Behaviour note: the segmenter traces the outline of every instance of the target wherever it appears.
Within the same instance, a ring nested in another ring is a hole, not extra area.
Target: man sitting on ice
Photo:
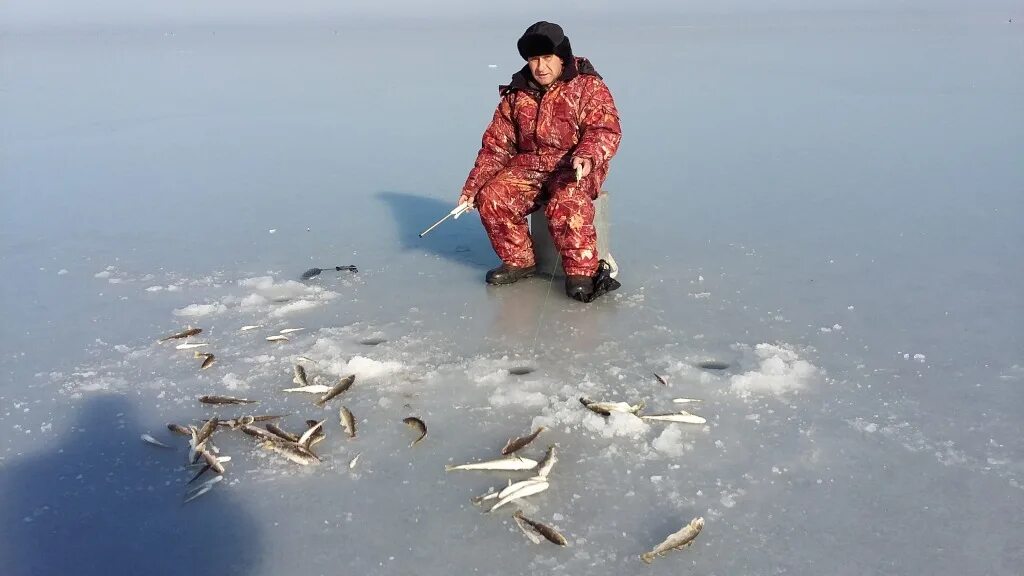
[[[544,205],[552,238],[560,254],[566,278],[566,292],[572,298],[588,302],[600,292],[618,287],[614,280],[604,279],[594,291],[599,268],[594,205],[621,139],[618,114],[611,93],[588,59],[573,56],[569,39],[559,25],[542,21],[530,26],[518,41],[518,52],[528,63],[512,77],[510,85],[500,87],[501,101],[482,139],[482,146],[459,199],[477,208],[493,247],[503,264],[487,273],[486,281],[491,284],[509,284],[535,274],[536,268],[526,216]]]

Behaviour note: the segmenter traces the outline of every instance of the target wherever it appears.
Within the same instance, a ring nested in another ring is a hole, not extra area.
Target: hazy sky
[[[584,15],[698,12],[767,11],[800,9],[831,10],[884,8],[933,9],[961,8],[1006,10],[1020,12],[1019,0],[674,0],[565,0],[558,2],[535,0],[519,0],[513,3],[497,3],[474,0],[293,0],[92,0],[3,0],[0,4],[0,27],[7,28],[90,25],[115,26],[139,24],[188,23],[262,22],[280,20],[316,20],[358,15],[448,19],[459,17],[477,20],[492,17],[522,16],[528,19],[553,19]]]

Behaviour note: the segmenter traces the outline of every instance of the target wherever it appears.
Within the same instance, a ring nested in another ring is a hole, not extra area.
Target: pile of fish
[[[548,477],[557,460],[555,444],[550,445],[542,462],[520,456],[516,453],[531,444],[545,429],[542,425],[526,436],[510,438],[501,452],[503,457],[494,460],[458,465],[447,465],[445,471],[503,471],[516,472],[536,470],[535,476],[516,482],[509,479],[508,484],[504,489],[473,498],[472,502],[479,505],[492,500],[497,501],[486,511],[489,513],[518,500],[547,490],[550,486]],[[540,536],[559,546],[568,546],[568,541],[555,529],[543,523],[525,518],[520,510],[513,515],[517,525],[533,542],[540,543]]]
[[[190,502],[208,492],[223,479],[230,456],[222,455],[213,442],[215,434],[222,431],[237,431],[256,440],[256,446],[304,467],[317,464],[322,460],[312,449],[327,437],[326,419],[305,421],[305,429],[299,433],[290,432],[277,423],[287,415],[244,415],[222,421],[215,416],[195,425],[167,424],[169,430],[188,439],[187,470],[196,470],[186,485],[191,485],[209,472],[213,477],[185,491],[184,502]],[[546,430],[542,425],[525,436],[510,438],[501,451],[501,457],[493,460],[445,466],[446,472],[466,471],[533,472],[532,476],[515,482],[511,477],[503,489],[472,498],[474,505],[489,505],[486,512],[491,513],[505,506],[546,491],[550,486],[549,476],[558,459],[555,444],[549,445],[541,462],[519,454]],[[646,402],[594,401],[582,396],[579,401],[588,410],[605,417],[618,413],[629,413],[647,421],[695,424],[706,424],[705,418],[687,411],[643,414]],[[355,381],[354,373],[342,378],[332,386],[311,382],[303,365],[294,363],[292,381],[296,387],[284,388],[282,392],[316,394],[313,405],[322,408],[351,389]],[[647,564],[668,552],[689,546],[704,527],[704,519],[698,516],[639,558]],[[527,518],[520,509],[511,516],[516,525],[530,541],[539,544],[544,540],[560,546],[568,546],[569,542],[557,529],[540,521]],[[217,406],[258,404],[258,400],[211,394],[198,397],[198,403]],[[202,328],[188,328],[158,340],[185,340],[175,349],[186,350],[207,346],[207,342],[190,342],[186,339],[202,333]],[[338,411],[339,424],[350,440],[356,437],[356,419],[348,408],[342,404]],[[427,436],[427,425],[419,418],[411,415],[402,421],[417,434],[410,447],[420,443]],[[288,341],[287,335],[303,328],[287,328],[265,338],[269,342]],[[203,358],[200,369],[208,369],[215,361],[214,354],[196,351],[195,358]],[[146,433],[141,440],[163,448],[171,447]],[[692,398],[675,398],[672,403],[685,405],[700,402]],[[241,326],[240,332],[263,328],[258,325]],[[667,377],[654,373],[661,385],[668,385]],[[349,468],[355,467],[360,456],[358,452],[349,462]],[[314,363],[311,359],[299,356],[299,360]]]
[[[276,422],[289,415],[245,415],[221,421],[217,416],[204,421],[199,427],[194,425],[168,424],[167,429],[174,433],[187,437],[189,450],[186,465],[189,469],[199,468],[188,484],[195,482],[208,471],[213,473],[214,477],[188,491],[185,496],[185,502],[189,502],[206,493],[222,480],[226,470],[222,463],[230,461],[230,456],[220,456],[220,451],[212,442],[215,433],[225,430],[239,432],[254,439],[257,447],[277,454],[290,461],[303,466],[316,465],[322,460],[312,448],[326,438],[326,419],[305,421],[305,430],[298,433],[289,432]],[[323,407],[349,390],[355,382],[355,374],[342,378],[332,386],[310,383],[305,367],[296,363],[293,367],[293,381],[298,387],[282,389],[286,392],[303,392],[318,395],[312,404],[318,407]],[[200,396],[197,400],[201,405],[226,406],[258,404],[258,400],[211,394]],[[349,439],[356,438],[356,419],[347,406],[341,405],[338,412],[340,425]],[[414,446],[427,436],[426,424],[419,417],[411,416],[402,420],[405,424],[417,431],[418,435],[409,446]],[[186,339],[201,333],[203,329],[190,327],[183,331],[161,338],[160,342],[178,339]],[[303,328],[287,328],[265,339],[271,341],[287,340],[287,335]],[[148,434],[143,434],[142,439],[148,443],[165,448],[171,447]],[[207,344],[187,342],[176,347],[181,351]],[[208,368],[214,355],[208,354],[201,369]],[[357,453],[349,463],[349,468],[355,468],[359,458]],[[242,326],[241,331],[255,330],[261,326]],[[301,360],[312,361],[301,356]]]

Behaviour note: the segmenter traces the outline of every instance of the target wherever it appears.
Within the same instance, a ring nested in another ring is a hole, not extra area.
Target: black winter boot
[[[487,284],[501,285],[514,283],[521,279],[535,275],[536,266],[523,267],[523,268],[511,266],[504,263],[498,267],[487,272],[486,277]]]
[[[589,302],[593,293],[594,289],[593,279],[591,277],[582,275],[567,275],[565,285],[566,293],[569,297],[584,302]]]

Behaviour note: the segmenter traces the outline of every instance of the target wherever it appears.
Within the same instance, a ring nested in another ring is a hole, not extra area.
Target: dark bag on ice
[[[612,268],[605,260],[601,259],[598,264],[598,269],[593,279],[593,292],[584,297],[583,301],[589,303],[605,293],[613,291],[621,287],[621,283],[611,277]]]

